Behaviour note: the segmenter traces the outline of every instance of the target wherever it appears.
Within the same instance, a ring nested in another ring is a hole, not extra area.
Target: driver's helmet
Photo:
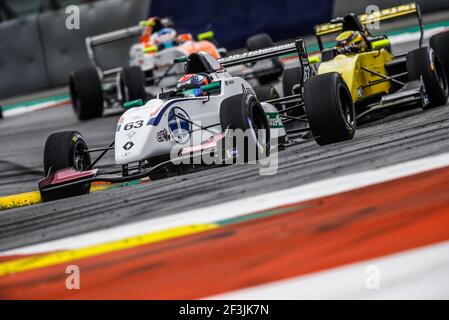
[[[180,34],[177,38],[178,42],[180,43],[184,43],[189,41],[193,41],[193,39],[192,34],[188,33],[182,33],[184,34]]]
[[[167,48],[172,47],[175,45],[175,41],[177,36],[177,33],[175,29],[171,28],[163,28],[151,36],[151,41],[153,45],[164,46],[164,48]]]
[[[196,97],[204,95],[202,90],[201,87],[209,84],[209,80],[205,76],[198,74],[186,74],[178,80],[177,87],[177,92],[182,92],[184,96]]]
[[[340,34],[336,39],[336,47],[341,51],[347,53],[360,53],[366,51],[368,47],[367,42],[362,34],[358,31],[345,31]]]

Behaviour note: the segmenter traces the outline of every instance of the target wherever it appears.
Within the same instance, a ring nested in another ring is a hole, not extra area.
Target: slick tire
[[[52,133],[47,139],[44,149],[44,170],[46,177],[51,169],[58,170],[68,168],[72,168],[78,171],[90,170],[91,166],[91,159],[89,153],[86,152],[87,148],[87,145],[83,137],[79,132],[73,131]],[[85,183],[81,184],[77,184],[52,191],[41,192],[44,201],[51,201],[74,196],[86,194],[90,193],[90,183]]]
[[[278,92],[277,91],[274,86],[270,85],[267,85],[263,86],[259,86],[254,88],[257,98],[259,102],[263,102],[279,98],[280,97]]]
[[[127,67],[122,69],[120,76],[120,84],[123,102],[127,102],[136,100],[141,99],[145,101],[147,96],[145,88],[145,75],[141,68],[137,66],[133,66],[131,67]]]
[[[74,71],[70,74],[69,81],[70,94],[74,111],[79,120],[86,120],[101,117],[104,109],[104,103],[102,85],[98,74],[95,68],[90,67],[76,71]]]
[[[352,139],[356,130],[356,116],[354,106],[350,92],[342,77],[338,73],[332,72],[309,78],[305,83],[304,94],[305,110],[311,131],[316,141],[320,145],[324,145]]]
[[[46,176],[52,166],[56,170],[68,168],[73,168],[79,171],[89,170],[91,166],[91,159],[89,154],[85,151],[89,149],[82,135],[76,131],[64,131],[51,134],[47,139],[44,149],[44,171]]]
[[[409,52],[407,56],[407,69],[410,82],[411,81],[418,80],[422,77],[429,100],[429,104],[425,108],[430,108],[443,105],[447,102],[448,96],[448,84],[443,67],[435,51],[427,47],[423,47]]]
[[[300,83],[301,67],[294,67],[290,68],[284,70],[282,77],[282,88],[284,97],[292,95],[298,93],[294,91],[294,87]],[[288,115],[293,116],[300,116],[303,114],[303,110],[300,108],[296,108],[287,112]],[[286,108],[292,107],[297,103],[290,103],[285,105]]]
[[[248,38],[246,44],[247,48],[249,51],[253,51],[268,48],[273,46],[274,45],[272,39],[268,34],[264,33],[260,33],[252,36]]]
[[[283,74],[282,77],[282,84],[283,92],[284,96],[289,96],[295,94],[295,92],[293,92],[294,87],[300,83],[301,68],[299,67],[295,67],[293,68],[289,68],[285,69]]]
[[[262,106],[254,95],[246,93],[233,96],[226,99],[222,102],[220,110],[220,120],[222,129],[225,134],[225,140],[232,145],[233,149],[237,151],[236,158],[239,163],[253,162],[268,157],[270,152],[270,131],[267,117]],[[230,151],[227,145],[221,145],[222,152],[226,152]],[[259,134],[263,134],[263,137],[259,137]],[[244,133],[243,137],[238,135]]]
[[[430,47],[435,51],[442,65],[445,70],[446,78],[449,79],[449,31],[443,31],[432,36],[430,39],[429,44],[430,42]]]

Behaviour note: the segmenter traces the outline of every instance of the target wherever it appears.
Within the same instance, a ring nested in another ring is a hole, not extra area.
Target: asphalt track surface
[[[373,169],[406,161],[449,152],[449,105],[429,110],[413,109],[391,115],[377,121],[359,127],[354,140],[328,146],[320,147],[312,140],[292,146],[279,153],[279,169],[276,175],[263,176],[255,166],[240,165],[214,168],[185,175],[135,186],[107,190],[89,195],[0,212],[0,251],[105,228],[168,215],[192,209],[300,185],[336,176]],[[93,147],[109,144],[113,137],[118,116],[114,115],[86,122],[77,122],[70,107],[58,107],[4,119],[0,123],[0,196],[35,190],[37,189],[37,181],[43,177],[42,152],[46,137],[53,132],[65,130],[77,130],[83,133],[89,145]],[[103,164],[113,164],[112,152]]]

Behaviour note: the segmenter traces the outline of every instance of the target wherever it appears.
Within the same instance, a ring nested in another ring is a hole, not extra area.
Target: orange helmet
[[[178,37],[177,41],[181,43],[189,41],[193,41],[193,39],[192,34],[188,33],[185,33],[178,35]]]

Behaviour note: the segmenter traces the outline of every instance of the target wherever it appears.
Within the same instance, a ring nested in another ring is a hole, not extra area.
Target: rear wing
[[[291,43],[280,45],[269,48],[247,52],[216,60],[224,67],[230,67],[243,64],[256,62],[262,60],[279,57],[285,55],[295,54],[298,56],[301,71],[299,77],[300,78],[299,85],[302,87],[307,79],[311,77],[313,73],[313,71],[310,65],[309,59],[305,43],[303,39],[298,39]]]
[[[154,31],[154,28],[160,28],[165,26],[169,26],[174,25],[170,18],[161,18],[159,24],[148,24],[148,21],[142,21],[140,25],[122,29],[90,37],[86,37],[85,41],[88,55],[93,65],[97,70],[102,77],[115,74],[121,71],[121,67],[108,70],[102,70],[100,65],[95,54],[95,47],[127,39],[136,37],[141,36],[146,26],[152,26]]]
[[[374,13],[370,14],[363,14],[358,16],[363,25],[368,26],[366,25],[371,24],[374,22],[379,22],[391,20],[400,17],[411,15],[416,15],[419,24],[420,30],[421,35],[420,36],[419,45],[421,48],[424,36],[423,23],[421,11],[419,5],[415,3],[409,3],[390,8],[384,9]],[[344,29],[341,22],[339,22],[339,17],[328,23],[315,26],[315,34],[321,51],[324,50],[321,37],[327,35],[340,32]]]
[[[298,54],[299,60],[308,65],[308,56],[306,48],[303,39],[297,39],[295,42],[263,49],[252,51],[246,52],[241,54],[237,54],[224,58],[216,60],[224,67],[230,67],[242,64],[254,62],[270,58],[278,57],[283,55],[294,54]]]
[[[86,37],[85,41],[88,55],[93,65],[102,76],[102,77],[106,76],[120,72],[121,68],[116,68],[109,70],[102,70],[100,65],[95,54],[95,47],[110,43],[116,42],[122,40],[136,37],[141,35],[144,29],[144,26],[133,26],[135,27],[126,28],[118,30],[103,34],[98,35],[91,37]]]

